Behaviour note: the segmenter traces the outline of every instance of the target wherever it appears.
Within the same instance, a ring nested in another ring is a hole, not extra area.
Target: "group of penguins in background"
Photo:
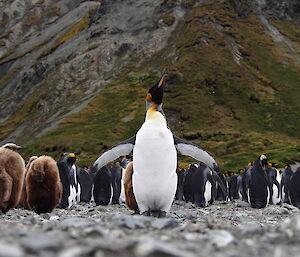
[[[26,165],[24,160],[18,152],[21,147],[13,143],[8,143],[0,147],[0,210],[5,213],[12,208],[19,206],[33,210],[38,213],[52,212],[54,208],[69,208],[78,202],[89,202],[93,199],[97,205],[119,204],[123,202],[135,213],[147,216],[163,217],[169,212],[174,199],[183,200],[190,202],[200,207],[208,206],[216,200],[224,201],[238,199],[249,202],[253,208],[263,208],[270,204],[290,203],[300,208],[300,167],[294,173],[289,166],[282,172],[269,164],[266,156],[262,155],[252,164],[241,170],[239,175],[230,172],[222,173],[217,163],[212,156],[198,146],[182,139],[173,134],[167,124],[166,118],[162,108],[163,90],[167,74],[163,73],[158,82],[149,89],[146,98],[146,114],[145,121],[133,137],[114,146],[105,152],[95,161],[91,167],[82,169],[76,165],[77,153],[69,152],[63,154],[57,162],[50,156],[31,157]],[[194,158],[197,162],[191,163],[187,171],[177,168],[177,153]],[[109,163],[113,163],[110,169],[106,167]]]
[[[131,179],[133,170],[132,156],[128,155],[113,162],[110,168],[103,166],[100,171],[93,173],[89,172],[88,167],[81,168],[76,164],[77,158],[77,153],[64,153],[58,161],[48,156],[32,156],[25,165],[24,159],[15,151],[21,147],[9,142],[0,148],[0,165],[2,165],[0,172],[0,208],[4,214],[10,209],[18,206],[33,210],[38,213],[50,212],[55,208],[69,208],[79,202],[89,202],[93,200],[97,205],[120,204],[125,202],[128,207],[136,213],[140,212],[134,196]],[[202,162],[190,164],[188,170],[177,168],[177,184],[175,196],[175,200],[190,202],[200,207],[206,207],[216,201],[231,201],[239,199],[250,203],[253,208],[263,208],[270,204],[288,203],[300,208],[300,166],[295,172],[288,164],[283,171],[275,168],[273,163],[268,163],[266,155],[262,155],[253,163],[235,173],[227,171],[225,173],[212,169]]]
[[[237,173],[228,171],[224,172],[218,172],[212,171],[204,164],[191,163],[189,169],[177,169],[178,183],[175,199],[193,203],[198,206],[203,207],[213,203],[214,200],[225,201],[242,200],[251,204],[252,208],[263,208],[270,204],[278,204],[285,203],[294,205],[300,209],[300,167],[293,171],[290,165],[286,165],[283,170],[277,169],[274,163],[268,163],[266,155],[262,155],[254,162],[250,162],[246,168],[239,169]]]

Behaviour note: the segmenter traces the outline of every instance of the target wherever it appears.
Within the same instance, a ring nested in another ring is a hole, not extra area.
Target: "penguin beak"
[[[163,87],[165,80],[166,76],[167,78],[167,74],[168,73],[164,72],[159,81],[157,84],[157,88],[159,88]]]

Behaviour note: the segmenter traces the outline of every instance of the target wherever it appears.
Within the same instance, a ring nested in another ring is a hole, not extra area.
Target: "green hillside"
[[[215,1],[192,9],[184,21],[179,24],[166,48],[150,60],[137,67],[135,58],[126,68],[119,79],[110,84],[83,110],[66,118],[58,127],[36,140],[28,144],[24,154],[26,158],[35,154],[49,154],[56,157],[63,151],[80,151],[80,164],[90,164],[106,149],[122,140],[130,137],[138,130],[144,119],[145,111],[145,98],[147,90],[156,82],[162,70],[168,68],[169,74],[164,101],[164,109],[171,128],[175,134],[199,145],[209,151],[217,160],[222,168],[237,170],[264,152],[271,160],[282,164],[294,159],[300,160],[300,68],[295,57],[297,53],[286,54],[284,47],[274,43],[261,22],[254,14],[242,19],[238,17],[229,1],[222,3]],[[300,49],[299,27],[286,21],[273,20],[273,24],[291,41],[295,49]],[[188,159],[180,158],[180,164],[185,165]]]

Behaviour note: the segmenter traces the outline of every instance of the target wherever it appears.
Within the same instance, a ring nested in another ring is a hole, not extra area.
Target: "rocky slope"
[[[299,158],[300,105],[298,100],[300,95],[299,18],[299,1],[269,0],[255,0],[197,1],[193,0],[171,1],[166,0],[118,1],[64,1],[50,0],[26,1],[12,0],[0,2],[0,137],[2,142],[9,140],[28,145],[24,156],[47,153],[56,156],[67,150],[81,152],[81,164],[89,164],[107,147],[134,134],[143,121],[145,92],[157,78],[163,69],[168,68],[170,73],[164,106],[170,126],[175,133],[208,149],[225,168],[237,168],[263,152],[269,154],[272,160],[282,163]]]
[[[37,215],[30,211],[19,209],[11,210],[5,215],[1,215],[0,225],[3,232],[0,236],[0,257],[43,256],[47,257],[56,256],[62,257],[89,256],[128,256],[141,257],[164,256],[184,257],[205,256],[250,256],[299,256],[299,239],[300,225],[299,209],[288,205],[278,206],[271,206],[261,210],[253,209],[238,201],[238,202],[221,202],[209,207],[200,209],[178,201],[172,206],[171,213],[165,218],[160,219],[141,216],[132,216],[125,206],[117,206],[97,207],[93,204],[78,205],[69,210],[60,210],[56,209],[53,213]]]

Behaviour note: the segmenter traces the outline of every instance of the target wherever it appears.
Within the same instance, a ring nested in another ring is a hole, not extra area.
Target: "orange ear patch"
[[[146,99],[148,102],[152,102],[152,96],[149,92],[146,97]]]

